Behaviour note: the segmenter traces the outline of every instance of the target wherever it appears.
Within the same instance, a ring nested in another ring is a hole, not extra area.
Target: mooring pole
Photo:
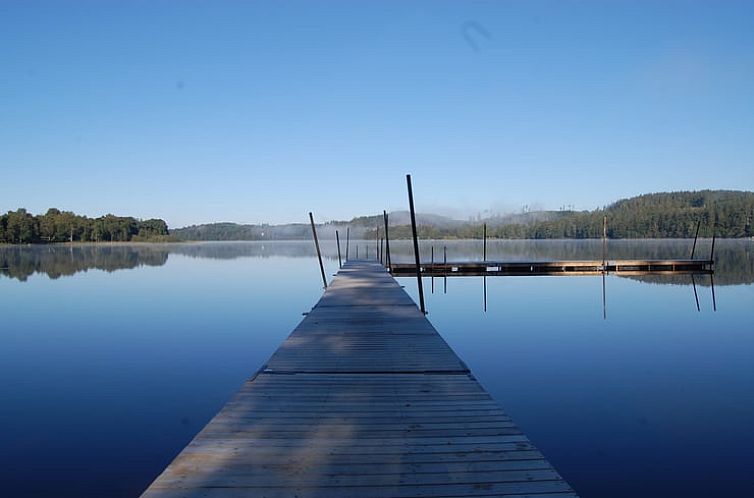
[[[385,239],[386,261],[388,270],[391,271],[391,256],[389,242],[389,230],[388,232],[389,217],[385,210],[383,210],[383,214],[385,227]]]
[[[347,262],[349,259],[349,253],[350,233],[350,227],[347,227],[346,242],[345,258]]]
[[[433,295],[434,291],[434,245],[432,245],[431,248],[431,265],[432,269],[431,284],[431,292]]]
[[[605,215],[603,218],[603,235],[602,240],[603,238],[602,251],[602,261],[603,271],[607,270],[606,269],[607,247],[607,218]]]
[[[697,242],[699,232],[701,223],[701,219],[699,219],[697,225],[694,240],[690,257],[690,259],[694,259],[695,249]]]
[[[412,227],[413,241],[418,289],[420,304],[420,309],[423,314],[426,314],[422,281],[419,249],[417,232],[415,212],[411,179],[411,175],[407,173],[406,177],[408,193],[410,212]]]
[[[379,239],[380,241],[379,234],[379,225],[376,230],[375,247],[376,260],[379,261],[380,257],[379,250]]]
[[[356,248],[356,258],[358,261],[359,257],[359,247],[357,243]]]
[[[338,254],[339,268],[342,268],[341,252],[339,238],[339,233],[337,229],[336,232],[336,238]]]
[[[447,293],[447,248],[445,245],[443,248],[443,258],[444,280],[444,293]]]
[[[318,258],[322,277],[323,283],[324,288],[327,288],[327,283],[323,263],[319,244],[315,226],[312,212],[309,212],[310,221],[311,225]]]
[[[487,260],[487,226],[485,222],[483,225],[483,261],[486,262]]]
[[[384,265],[384,238],[381,238],[380,241],[380,263]]]

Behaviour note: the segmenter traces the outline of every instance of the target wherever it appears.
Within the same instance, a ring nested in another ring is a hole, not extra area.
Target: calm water
[[[0,247],[0,441],[0,478],[4,496],[137,496],[279,345],[321,294],[321,281],[311,242],[210,244],[25,247]],[[632,279],[609,276],[605,283],[606,320],[603,316],[602,281],[599,277],[488,277],[485,290],[482,278],[440,278],[424,280],[430,320],[493,395],[583,497],[752,496],[754,488],[754,244],[750,241],[717,241],[714,312],[709,277],[697,277],[698,312],[690,277]],[[517,241],[490,243],[488,259],[600,258],[599,242]],[[610,243],[610,257],[688,257],[689,241],[626,241]],[[438,261],[446,244],[450,259],[481,259],[480,242],[423,242],[423,257],[429,259],[433,243]],[[330,275],[338,268],[334,243],[325,240],[326,268]],[[394,260],[411,260],[407,244],[393,244]],[[403,278],[407,291],[416,299],[416,280]],[[706,257],[710,241],[703,241],[697,250]],[[357,246],[364,257],[368,245],[359,241]]]

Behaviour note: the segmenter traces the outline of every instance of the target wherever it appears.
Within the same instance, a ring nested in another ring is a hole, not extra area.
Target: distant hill
[[[700,221],[700,236],[711,236],[713,223],[717,236],[736,238],[754,236],[754,191],[705,190],[647,194],[618,201],[604,208],[590,211],[536,211],[496,216],[474,221],[462,221],[438,215],[422,213],[416,214],[421,238],[481,238],[481,224],[488,223],[488,236],[496,238],[598,238],[602,236],[603,217],[607,217],[609,238],[686,238],[694,236]],[[216,223],[170,230],[171,235],[181,240],[286,240],[309,239],[311,235],[309,224],[304,223],[277,225],[245,225],[230,223]],[[379,214],[354,218],[349,221],[332,221],[318,226],[318,235],[322,238],[334,238],[336,228],[343,238],[348,227],[352,238],[375,238],[378,229],[383,234],[383,217]],[[407,211],[390,212],[390,238],[410,238],[410,217]]]

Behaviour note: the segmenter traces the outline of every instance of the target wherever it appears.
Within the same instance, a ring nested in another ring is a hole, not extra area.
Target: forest
[[[648,194],[621,200],[603,208],[587,211],[558,211],[548,212],[545,220],[526,223],[496,223],[495,218],[486,220],[488,237],[510,239],[584,239],[601,237],[603,232],[603,220],[607,218],[607,237],[613,239],[640,238],[693,238],[699,225],[699,235],[738,238],[754,236],[754,192],[716,190]],[[419,238],[430,238],[481,238],[483,228],[482,221],[458,226],[446,227],[421,223],[418,228]],[[411,238],[410,225],[390,226],[390,238]],[[374,238],[377,230],[372,228],[364,237]]]
[[[603,219],[607,218],[607,237],[613,239],[644,238],[693,238],[699,226],[699,235],[738,238],[754,237],[754,192],[726,190],[704,190],[646,194],[618,201],[607,206],[589,211],[568,210],[528,212],[468,221],[461,221],[430,214],[417,214],[419,237],[423,239],[473,239],[482,237],[483,224],[487,225],[487,237],[506,239],[585,239],[602,237]],[[232,223],[219,223],[191,226],[168,231],[167,223],[160,219],[139,220],[132,217],[121,217],[110,214],[95,219],[52,208],[43,215],[35,216],[22,209],[0,215],[0,243],[16,244],[66,242],[152,241],[156,242],[210,240],[308,240],[311,236],[310,226],[306,223],[248,225]],[[349,221],[331,221],[317,225],[320,239],[333,239],[338,228],[341,238],[349,228],[351,238],[374,239],[385,231],[381,215],[356,217]],[[390,237],[394,239],[411,238],[407,211],[390,212]]]
[[[36,216],[22,208],[0,215],[0,243],[18,244],[67,242],[114,242],[143,241],[170,241],[167,223],[160,219],[139,220],[132,217],[123,217],[110,214],[96,218],[90,218],[54,208],[49,209],[45,214]]]

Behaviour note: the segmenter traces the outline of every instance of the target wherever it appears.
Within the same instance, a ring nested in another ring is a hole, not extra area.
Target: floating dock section
[[[347,262],[317,304],[257,374],[253,376],[144,492],[143,498],[340,497],[376,498],[501,496],[516,497],[561,498],[578,496],[481,386],[396,281],[377,262]]]
[[[534,276],[541,275],[554,276],[599,275],[605,273],[628,276],[654,274],[713,274],[714,264],[712,260],[680,259],[678,260],[612,260],[608,261],[594,260],[513,262],[479,261],[421,263],[421,274],[428,276]],[[389,268],[392,274],[398,276],[416,276],[416,265],[408,263],[394,264]]]

